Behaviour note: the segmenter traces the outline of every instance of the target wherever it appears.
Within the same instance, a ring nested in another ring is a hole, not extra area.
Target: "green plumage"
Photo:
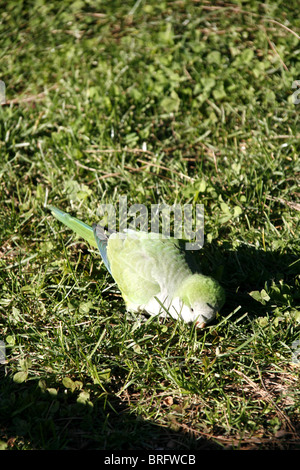
[[[174,318],[181,318],[187,322],[195,322],[202,326],[212,320],[224,303],[225,299],[224,291],[217,281],[200,273],[195,273],[195,267],[187,262],[187,253],[182,248],[182,241],[170,238],[166,238],[159,234],[128,230],[124,233],[113,233],[108,237],[102,228],[96,225],[91,227],[75,218],[52,206],[48,206],[56,218],[74,231],[94,247],[98,246],[102,258],[107,268],[116,282],[130,311],[145,311],[152,315],[165,315],[166,310]]]
[[[122,234],[113,234],[109,239],[107,250],[111,268],[111,272],[119,287],[125,299],[127,304],[145,304],[154,296],[158,295],[161,290],[162,284],[172,286],[172,292],[173,294],[177,285],[183,277],[191,274],[191,270],[186,263],[184,254],[180,251],[178,241],[173,239],[163,239],[160,234],[141,232],[132,232],[128,231],[125,240]],[[168,294],[171,295],[170,288]]]
[[[51,210],[52,214],[61,222],[65,225],[72,229],[78,235],[83,238],[93,247],[97,247],[97,243],[94,235],[92,227],[89,226],[83,222],[53,206],[50,205],[46,207]]]

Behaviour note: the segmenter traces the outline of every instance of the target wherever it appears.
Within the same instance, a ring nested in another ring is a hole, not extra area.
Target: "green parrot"
[[[113,232],[109,234],[100,226],[96,224],[91,227],[57,208],[51,205],[47,206],[58,220],[73,230],[91,245],[99,249],[103,262],[117,284],[125,301],[127,310],[133,312],[146,312],[150,315],[158,315],[164,317],[168,314],[174,319],[180,318],[187,323],[195,323],[197,328],[202,328],[213,319],[225,302],[225,294],[223,289],[215,279],[197,272],[188,259],[188,253],[183,248],[183,241],[172,238],[164,238],[160,233],[150,233],[142,231],[127,230],[123,233]]]

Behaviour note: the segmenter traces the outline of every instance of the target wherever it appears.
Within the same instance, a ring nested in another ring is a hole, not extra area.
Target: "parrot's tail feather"
[[[51,210],[52,214],[61,222],[73,230],[77,234],[88,242],[92,247],[97,247],[98,245],[95,239],[94,233],[92,227],[91,227],[79,220],[73,217],[61,210],[53,206],[49,205],[46,207]]]
[[[95,223],[92,226],[94,234],[96,238],[97,239],[101,240],[107,243],[108,239],[107,233],[106,235],[107,230],[103,227]]]
[[[111,274],[110,264],[109,263],[107,255],[107,247],[108,237],[104,228],[99,225],[95,224],[93,224],[93,231],[96,242],[102,258],[105,265],[107,269],[110,273]]]

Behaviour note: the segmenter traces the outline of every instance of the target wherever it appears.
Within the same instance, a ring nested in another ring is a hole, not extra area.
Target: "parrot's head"
[[[193,274],[184,281],[178,290],[177,294],[183,304],[181,312],[181,315],[185,321],[192,322],[196,322],[196,327],[201,328],[213,320],[217,313],[222,307],[225,301],[225,294],[224,290],[216,280],[210,277],[199,274]]]

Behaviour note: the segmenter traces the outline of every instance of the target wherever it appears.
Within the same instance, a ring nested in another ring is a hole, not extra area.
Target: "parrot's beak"
[[[197,329],[201,329],[205,327],[206,325],[206,323],[204,322],[197,321],[196,323],[196,327]]]

